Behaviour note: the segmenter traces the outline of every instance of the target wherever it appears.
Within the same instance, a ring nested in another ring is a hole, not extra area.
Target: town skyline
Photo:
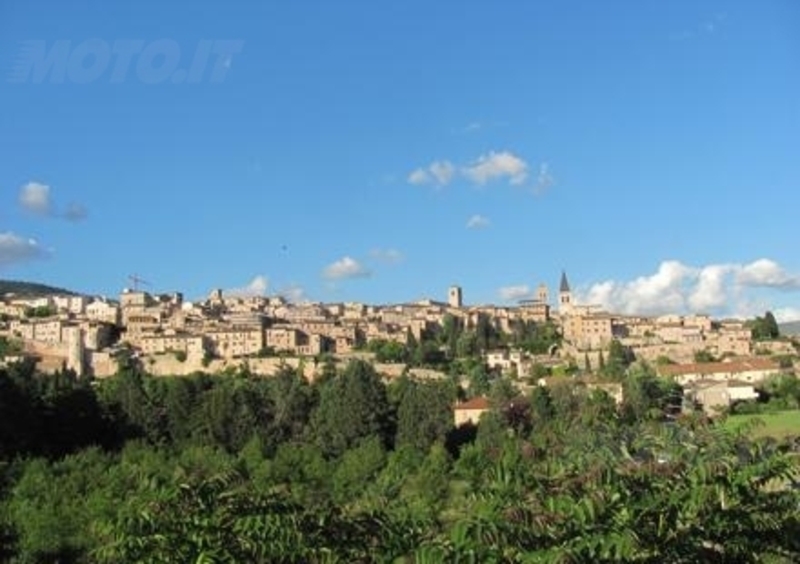
[[[320,377],[330,362],[342,362],[355,357],[372,359],[388,379],[410,372],[416,378],[442,378],[442,368],[457,358],[479,356],[486,368],[524,383],[543,382],[544,371],[606,373],[606,356],[615,371],[633,358],[655,364],[682,384],[709,379],[731,391],[730,381],[743,397],[753,397],[752,384],[780,371],[780,362],[762,355],[794,355],[795,341],[780,338],[780,327],[771,311],[749,320],[713,318],[706,314],[646,316],[633,316],[606,311],[597,304],[579,302],[564,271],[555,290],[539,284],[534,297],[511,306],[466,304],[461,286],[449,286],[444,300],[428,300],[391,304],[290,302],[279,296],[231,295],[218,288],[200,301],[187,301],[180,292],[150,293],[137,286],[145,281],[132,275],[136,289],[124,289],[117,300],[52,292],[42,287],[0,295],[0,336],[6,364],[26,357],[35,361],[39,370],[47,372],[69,369],[80,375],[108,378],[124,367],[129,358],[155,375],[185,375],[200,371],[221,374],[245,365],[253,374],[271,374],[288,363],[310,380]],[[739,391],[736,378],[744,378],[749,383]],[[618,390],[610,392],[621,401]]]
[[[717,316],[751,316],[770,309],[783,321],[800,319],[800,263],[792,243],[800,236],[795,216],[800,182],[795,144],[800,118],[797,105],[796,6],[789,3],[628,3],[617,11],[591,3],[576,11],[558,2],[509,3],[501,9],[482,1],[465,2],[456,9],[414,1],[399,7],[333,5],[310,12],[300,5],[247,5],[236,9],[208,0],[188,8],[145,1],[132,6],[88,6],[78,2],[45,2],[49,10],[21,3],[3,9],[0,39],[0,105],[9,109],[0,140],[8,149],[0,169],[0,277],[40,281],[101,295],[115,295],[136,272],[160,290],[180,289],[188,296],[202,296],[212,289],[258,288],[321,301],[397,302],[436,296],[451,283],[461,284],[473,303],[513,303],[544,281],[552,288],[566,269],[577,294],[610,308],[642,313],[705,311]],[[156,56],[178,65],[167,77]]]
[[[291,303],[357,303],[380,306],[408,304],[428,300],[446,303],[448,288],[459,287],[464,293],[464,307],[498,306],[512,307],[526,301],[536,300],[542,287],[552,296],[562,277],[567,276],[576,302],[619,315],[646,316],[679,315],[707,315],[714,318],[753,318],[770,310],[779,322],[788,323],[800,320],[800,308],[791,301],[784,307],[767,300],[743,300],[741,296],[749,290],[769,289],[791,294],[800,284],[800,276],[794,276],[770,259],[759,259],[743,265],[721,264],[698,269],[673,261],[662,262],[655,274],[620,283],[609,279],[591,284],[574,284],[568,271],[562,269],[557,276],[544,277],[517,285],[499,288],[493,298],[483,299],[473,297],[468,286],[454,281],[445,287],[403,296],[393,300],[371,301],[352,295],[344,298],[333,293],[321,298],[309,295],[300,284],[274,288],[269,278],[259,275],[246,284],[236,287],[225,288],[215,285],[191,293],[180,287],[162,288],[135,273],[123,278],[123,284],[109,292],[92,292],[77,288],[69,288],[51,281],[7,279],[12,282],[44,283],[53,287],[96,298],[117,300],[119,295],[131,291],[140,291],[155,295],[179,293],[191,302],[203,301],[212,293],[219,291],[232,298],[259,298],[280,297]],[[729,304],[728,297],[734,298]]]

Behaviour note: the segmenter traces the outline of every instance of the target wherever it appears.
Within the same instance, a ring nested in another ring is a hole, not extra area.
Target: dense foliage
[[[69,373],[43,377],[26,363],[0,371],[0,560],[14,562],[257,562],[791,562],[800,558],[800,530],[795,462],[779,443],[749,440],[746,428],[729,433],[696,417],[672,418],[677,389],[655,377],[646,367],[631,368],[622,379],[627,398],[620,407],[605,393],[573,384],[534,389],[522,397],[504,379],[487,382],[491,408],[478,425],[453,429],[452,407],[462,390],[452,381],[423,382],[402,378],[386,385],[368,363],[355,361],[311,385],[288,367],[269,378],[254,377],[244,370],[224,376],[153,378],[131,367],[101,382],[82,380]]]
[[[779,326],[772,312],[767,311],[763,317],[757,317],[749,322],[748,323],[753,339],[758,340],[763,340],[774,339],[780,336],[780,331]]]

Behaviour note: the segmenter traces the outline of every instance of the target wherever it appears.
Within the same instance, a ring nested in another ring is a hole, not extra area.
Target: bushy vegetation
[[[751,331],[753,339],[758,340],[763,340],[774,339],[780,336],[780,331],[779,326],[772,312],[767,311],[763,317],[756,317],[747,324]]]
[[[730,410],[732,414],[742,414],[775,413],[780,411],[800,409],[800,379],[793,373],[782,373],[771,377],[759,384],[756,388],[759,397],[754,400],[743,401],[735,403]],[[800,428],[797,433],[800,434]]]
[[[71,373],[43,376],[26,363],[0,371],[0,560],[17,563],[148,562],[669,562],[792,562],[800,558],[800,530],[794,461],[777,442],[751,439],[747,429],[727,430],[695,417],[671,417],[677,390],[655,377],[646,367],[634,367],[620,377],[627,394],[622,407],[601,391],[566,383],[521,396],[502,378],[488,385],[491,407],[478,425],[453,428],[452,405],[463,392],[451,381],[421,382],[403,378],[386,385],[368,363],[355,360],[312,385],[288,367],[265,379],[242,370],[230,375],[152,378],[130,363],[115,377],[99,382],[77,378]]]
[[[19,341],[0,336],[0,359],[1,359],[7,356],[11,356],[16,355],[22,352],[23,348],[22,343]]]

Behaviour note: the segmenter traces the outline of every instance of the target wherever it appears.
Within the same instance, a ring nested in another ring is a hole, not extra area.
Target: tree
[[[608,353],[608,357],[605,363],[603,373],[604,375],[617,380],[621,379],[625,371],[632,361],[632,355],[629,349],[623,345],[618,339],[614,339],[609,343]]]
[[[766,311],[764,318],[764,324],[767,335],[772,339],[777,338],[780,336],[779,326],[776,319],[771,311]]]
[[[753,339],[758,340],[765,340],[778,338],[780,335],[779,326],[772,312],[767,311],[763,317],[758,317],[748,322]]]
[[[457,356],[462,358],[478,356],[480,354],[478,340],[476,333],[473,331],[466,331],[461,333],[456,342],[456,348]]]
[[[427,366],[436,367],[447,363],[447,357],[436,342],[432,340],[424,340],[415,351],[413,358],[414,364],[418,366]]]
[[[448,357],[453,360],[457,355],[457,344],[460,336],[463,330],[460,320],[450,313],[448,313],[443,317],[442,324],[442,329],[440,335],[441,344],[445,346],[447,351]]]
[[[475,329],[478,350],[484,352],[497,346],[500,342],[500,336],[497,328],[493,325],[489,316],[483,313],[479,313]]]
[[[23,347],[21,342],[17,340],[11,340],[4,336],[0,336],[0,359],[1,359],[7,356],[11,356],[20,354],[23,350]]]
[[[660,420],[680,410],[683,399],[683,390],[681,386],[673,381],[658,377],[649,365],[641,364],[636,364],[626,376],[623,385],[623,394],[622,413],[630,421],[639,421],[651,419]]]
[[[318,444],[323,451],[332,456],[337,456],[358,443],[361,439],[374,435],[379,436],[387,445],[391,443],[389,432],[391,427],[390,410],[385,387],[371,364],[362,360],[351,360],[342,372],[333,379],[321,385],[319,392],[319,404],[312,416],[311,424]]]
[[[419,341],[412,330],[409,327],[406,334],[406,346],[408,350],[410,355],[413,355],[419,345]]]
[[[354,501],[364,493],[365,487],[380,471],[386,463],[386,453],[380,438],[376,436],[372,436],[363,440],[358,446],[345,452],[338,463],[332,477],[332,492],[334,500],[338,503],[344,504]]]
[[[272,454],[280,444],[301,438],[309,421],[309,415],[315,405],[315,401],[313,391],[301,371],[286,366],[278,370],[273,377],[265,381],[266,393],[270,401],[272,416],[262,434],[267,454]]]
[[[168,416],[167,431],[170,441],[174,444],[181,445],[186,444],[190,441],[197,430],[196,413],[198,409],[201,397],[205,391],[214,385],[212,381],[207,375],[194,376],[164,379],[163,407]]]
[[[468,374],[469,382],[469,391],[470,395],[475,396],[485,395],[489,391],[490,387],[489,375],[484,363],[478,363],[473,367],[471,368]]]
[[[551,375],[551,369],[545,365],[536,362],[531,365],[529,376],[535,381],[532,383],[536,383],[539,379],[547,377]]]
[[[406,380],[401,395],[397,411],[397,424],[396,447],[408,446],[425,453],[434,442],[443,442],[453,425],[452,406],[456,399],[455,388],[448,382],[421,382]]]
[[[581,423],[588,427],[595,425],[607,425],[615,423],[617,418],[617,407],[614,399],[606,391],[599,389],[594,389],[587,393],[583,400],[583,405],[581,411]]]
[[[448,452],[441,443],[436,443],[431,447],[422,463],[414,474],[410,476],[401,494],[411,507],[412,512],[423,518],[434,519],[439,513],[444,504],[448,492],[451,461]]]
[[[42,405],[37,393],[28,378],[14,378],[8,371],[0,369],[0,461],[11,460],[17,455],[36,452],[40,446],[43,437],[44,427],[44,422],[41,417]]]
[[[530,403],[531,415],[534,426],[543,426],[549,424],[556,414],[551,395],[548,388],[544,386],[535,386],[530,394]]]
[[[95,497],[90,505],[88,498],[93,497],[97,485],[103,481],[112,460],[97,449],[87,449],[52,464],[43,459],[35,459],[21,467],[22,474],[10,493],[8,505],[4,508],[16,529],[17,537],[17,562],[81,562],[80,556],[93,546],[90,526],[94,518],[112,515],[117,500],[109,495]]]
[[[800,551],[797,505],[800,497],[793,489],[769,487],[777,480],[787,480],[793,472],[791,459],[774,448],[749,443],[744,438],[699,428],[694,434],[659,426],[654,434],[637,425],[626,430],[636,434],[636,445],[611,430],[598,429],[590,435],[592,449],[580,441],[563,440],[560,451],[540,464],[527,454],[521,441],[499,440],[489,469],[472,464],[471,489],[476,500],[469,513],[461,515],[447,542],[427,543],[417,550],[417,561],[433,561],[542,562],[731,562],[796,561]]]
[[[231,452],[237,452],[256,434],[262,433],[269,427],[274,415],[274,411],[266,394],[259,390],[257,384],[251,380],[235,380],[225,379],[223,384],[217,384],[202,395],[197,410],[196,428],[198,433],[203,437],[205,442],[213,444]]]
[[[549,320],[541,323],[537,323],[533,321],[517,320],[512,323],[511,332],[512,345],[533,354],[550,354],[552,347],[560,344],[562,340],[562,336],[554,322]]]
[[[33,318],[46,318],[55,315],[57,312],[56,308],[52,306],[35,306],[37,307],[27,308],[25,312],[26,317]]]
[[[101,543],[91,554],[90,561],[104,563],[131,562],[201,563],[222,562],[251,562],[257,564],[276,562],[372,562],[379,556],[382,561],[393,562],[413,552],[422,542],[424,529],[400,518],[380,513],[345,512],[329,504],[302,505],[279,492],[250,491],[246,476],[234,470],[227,470],[201,480],[190,480],[159,486],[149,498],[131,500],[115,517],[97,526]]]
[[[400,342],[383,339],[374,339],[369,342],[368,347],[369,351],[375,353],[375,358],[377,362],[384,363],[402,363],[407,361],[409,357],[407,347]]]
[[[519,396],[519,392],[509,378],[501,377],[496,379],[491,383],[488,396],[490,403],[497,408],[504,406],[511,400]]]
[[[319,360],[319,364],[321,364],[321,368],[315,380],[319,385],[334,378],[337,373],[336,365],[334,357],[328,353],[324,353]]]
[[[770,404],[783,409],[795,409],[800,407],[800,380],[795,374],[779,374],[768,379],[762,386]]]
[[[709,363],[714,362],[717,360],[709,350],[705,349],[695,351],[694,356],[694,361],[697,363]]]

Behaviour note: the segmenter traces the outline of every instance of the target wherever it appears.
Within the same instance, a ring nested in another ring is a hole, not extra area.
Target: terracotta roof
[[[455,410],[485,410],[490,408],[489,403],[487,399],[483,397],[476,397],[471,399],[464,402],[460,403],[455,406]]]
[[[780,367],[778,363],[766,358],[748,358],[750,359],[726,362],[693,363],[685,364],[663,365],[659,369],[662,375],[675,376],[689,374],[738,373],[756,370],[778,370]]]

